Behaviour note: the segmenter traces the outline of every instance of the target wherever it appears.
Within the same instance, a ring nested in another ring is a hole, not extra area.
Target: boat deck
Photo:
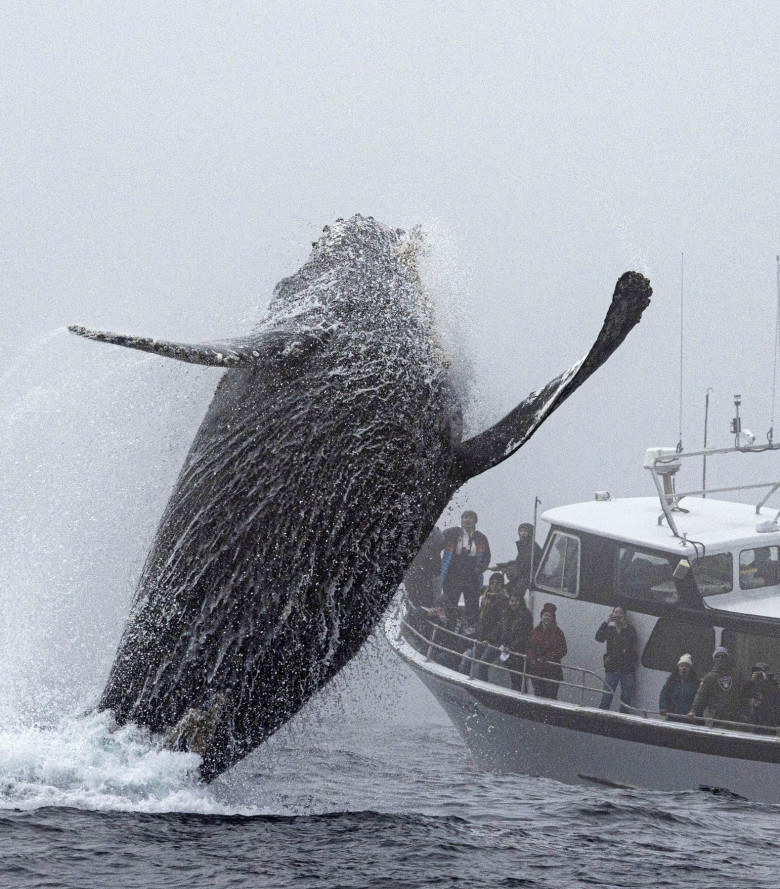
[[[515,671],[498,664],[490,664],[487,682],[461,672],[457,667],[473,640],[428,620],[424,609],[415,609],[406,599],[401,599],[395,611],[385,624],[385,635],[392,648],[420,675],[435,677],[444,684],[458,686],[473,698],[501,711],[513,710],[536,711],[535,717],[577,726],[582,730],[634,736],[637,726],[641,726],[643,741],[658,733],[652,729],[663,729],[663,737],[669,732],[708,742],[702,745],[711,748],[714,737],[751,746],[758,742],[764,751],[763,760],[771,748],[770,760],[780,762],[780,728],[683,716],[622,705],[624,713],[598,709],[602,693],[609,690],[602,677],[584,668],[569,664],[561,664],[564,675],[563,681],[545,680],[559,685],[559,699],[539,698],[531,690],[532,674],[526,671],[524,654],[512,653],[524,663],[523,671]],[[511,688],[509,678],[511,672],[522,678],[522,691]],[[562,714],[572,714],[565,720]]]

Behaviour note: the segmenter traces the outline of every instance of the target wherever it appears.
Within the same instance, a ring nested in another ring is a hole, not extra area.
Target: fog
[[[246,333],[280,278],[299,268],[323,225],[360,211],[400,228],[422,223],[431,238],[428,278],[475,369],[470,428],[486,426],[584,354],[596,336],[620,273],[634,268],[651,278],[654,301],[624,345],[513,459],[463,488],[443,522],[452,522],[465,505],[476,510],[498,558],[511,558],[516,524],[531,517],[534,495],[547,507],[591,497],[596,488],[625,496],[651,492],[640,462],[647,445],[676,445],[679,435],[681,257],[684,253],[683,442],[687,450],[701,446],[705,391],[711,386],[710,443],[727,445],[733,392],[742,393],[744,422],[763,440],[770,425],[780,197],[777,157],[780,129],[779,25],[776,4],[372,3],[38,3],[5,1],[0,36],[0,185],[0,298],[3,311],[0,410],[0,487],[4,662],[78,688],[101,685],[157,520],[219,374],[79,341],[61,331],[67,323],[193,342]],[[774,454],[755,469],[736,467],[739,478],[779,476]],[[711,484],[725,479],[711,463]]]

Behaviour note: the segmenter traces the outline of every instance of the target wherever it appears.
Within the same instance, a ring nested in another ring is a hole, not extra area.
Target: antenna
[[[704,432],[703,441],[703,448],[706,453],[707,447],[708,423],[709,399],[711,390],[712,392],[712,387],[708,387],[706,391],[705,400]],[[703,459],[702,492],[702,497],[706,499],[706,478],[707,454],[704,452]]]
[[[537,523],[537,515],[538,507],[542,501],[535,495],[534,502],[533,527],[533,535],[530,552],[530,561],[529,592],[529,599],[528,606],[533,611],[534,601],[533,603],[534,595],[534,575],[535,571],[534,558],[534,554],[536,545]]]
[[[732,420],[730,430],[735,436],[735,447],[739,447],[739,437],[742,430],[741,421],[739,410],[742,400],[741,394],[734,394],[735,416]]]
[[[684,332],[684,253],[681,253],[680,301],[680,350],[679,373],[679,436],[676,450],[679,454],[683,450],[682,437],[683,397],[683,354]]]
[[[775,400],[778,359],[778,353],[780,349],[780,255],[776,255],[777,271],[777,297],[776,320],[774,351],[773,376],[770,428],[767,435],[768,442],[771,446],[773,439],[774,416],[776,399]]]

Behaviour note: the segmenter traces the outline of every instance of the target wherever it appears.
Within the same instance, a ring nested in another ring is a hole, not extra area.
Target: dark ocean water
[[[3,735],[0,828],[0,887],[320,887],[446,886],[491,887],[611,886],[780,887],[780,809],[702,792],[656,793],[570,787],[545,780],[480,772],[455,732],[440,716],[432,702],[426,718],[410,720],[336,712],[285,731],[227,777],[204,789],[188,777],[189,757],[154,751],[141,738],[109,736],[99,718],[89,717],[83,732],[72,719],[48,728],[34,727]]]

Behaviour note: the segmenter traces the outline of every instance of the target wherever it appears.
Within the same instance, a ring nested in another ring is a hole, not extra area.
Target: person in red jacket
[[[539,624],[531,632],[526,649],[527,669],[532,678],[534,693],[538,696],[557,700],[559,687],[555,680],[560,681],[564,678],[560,662],[567,653],[567,646],[564,634],[556,622],[556,606],[548,601],[542,608]]]

